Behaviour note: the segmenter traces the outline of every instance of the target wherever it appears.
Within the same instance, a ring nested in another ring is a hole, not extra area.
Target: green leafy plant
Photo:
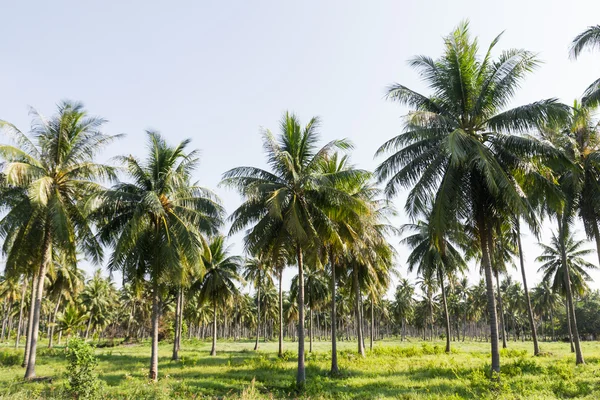
[[[100,382],[94,371],[98,362],[94,354],[93,348],[82,339],[76,338],[69,341],[66,353],[66,357],[68,361],[67,374],[69,380],[66,386],[66,390],[69,395],[76,399],[94,399],[100,397]]]

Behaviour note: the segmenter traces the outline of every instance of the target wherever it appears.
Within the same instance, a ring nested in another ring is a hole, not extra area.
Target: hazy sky
[[[479,36],[483,48],[499,33],[505,31],[497,50],[516,47],[538,52],[544,63],[523,85],[514,105],[554,96],[569,104],[600,74],[600,51],[571,62],[567,51],[572,38],[588,26],[599,23],[600,1],[438,1],[206,1],[172,2],[146,1],[93,2],[56,0],[52,2],[4,2],[0,38],[0,88],[0,118],[11,121],[25,131],[29,125],[27,106],[33,106],[44,114],[52,114],[59,99],[82,100],[91,114],[107,117],[106,133],[126,133],[126,137],[103,154],[103,160],[122,153],[144,156],[147,129],[159,130],[173,144],[185,138],[193,138],[192,147],[202,149],[202,162],[196,176],[202,185],[215,189],[230,212],[241,203],[236,193],[216,187],[223,171],[242,165],[264,166],[259,128],[277,129],[283,111],[294,110],[304,122],[316,115],[323,117],[322,141],[346,137],[356,144],[351,160],[361,168],[372,169],[380,162],[372,157],[380,144],[401,131],[401,118],[408,110],[383,99],[386,86],[394,82],[428,93],[416,73],[407,66],[406,60],[419,53],[437,58],[442,52],[443,38],[463,19],[469,19],[472,34]],[[534,259],[539,253],[536,239],[529,236],[525,240],[528,275],[533,284],[538,281]],[[399,247],[399,271],[405,275],[406,250]],[[242,250],[238,237],[232,239],[237,252]],[[291,268],[286,274],[286,281],[293,275]],[[395,201],[402,210],[402,197]],[[549,228],[544,231],[544,240],[549,236]],[[592,274],[600,283],[600,273]],[[476,278],[476,267],[470,277]],[[397,223],[407,222],[402,216]]]

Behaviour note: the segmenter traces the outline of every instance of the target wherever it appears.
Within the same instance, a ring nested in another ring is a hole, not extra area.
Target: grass
[[[149,344],[95,349],[99,362],[97,371],[103,383],[103,398],[134,399],[212,398],[219,399],[297,398],[316,399],[542,399],[568,398],[600,399],[600,342],[583,342],[583,349],[587,364],[576,367],[567,343],[541,343],[543,356],[533,357],[531,343],[509,342],[509,349],[501,351],[502,377],[499,383],[491,383],[487,376],[489,368],[489,344],[476,342],[454,343],[452,354],[443,354],[443,342],[432,342],[387,340],[378,343],[365,359],[356,356],[354,342],[339,342],[340,376],[330,377],[328,373],[330,365],[329,342],[315,342],[313,353],[307,355],[307,384],[303,393],[295,392],[296,343],[285,342],[286,355],[282,360],[276,356],[277,343],[262,343],[259,352],[253,352],[253,342],[219,342],[217,357],[209,357],[210,342],[183,341],[180,361],[170,361],[171,345],[163,342],[159,348],[159,383],[150,383],[147,378],[150,349]],[[0,346],[0,399],[61,398],[65,381],[66,362],[61,347],[50,351],[44,349],[38,359],[37,375],[53,378],[52,382],[23,383],[23,369],[19,366],[23,352]]]

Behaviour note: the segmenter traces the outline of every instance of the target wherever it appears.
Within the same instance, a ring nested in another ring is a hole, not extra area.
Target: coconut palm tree
[[[562,296],[558,291],[553,290],[551,282],[547,280],[542,280],[539,285],[534,288],[532,292],[532,300],[534,312],[543,318],[545,313],[549,318],[552,341],[555,341],[554,315],[558,310],[562,303]]]
[[[40,314],[44,293],[45,278],[52,260],[52,249],[60,249],[74,261],[78,251],[83,251],[91,262],[98,263],[102,257],[102,249],[97,243],[83,209],[83,201],[99,190],[98,180],[114,178],[114,168],[93,162],[95,155],[117,137],[103,134],[100,130],[105,122],[102,118],[88,116],[81,103],[63,102],[58,105],[58,113],[47,119],[32,109],[33,121],[30,135],[24,134],[13,125],[2,121],[3,130],[13,138],[15,145],[0,145],[0,156],[6,161],[4,172],[8,183],[26,189],[29,199],[13,209],[3,220],[1,231],[11,238],[12,250],[38,262],[34,271],[36,284],[31,325],[31,337],[25,379],[35,378],[36,353],[39,333]]]
[[[202,255],[202,260],[204,265],[205,271],[203,278],[192,285],[192,290],[198,291],[198,297],[201,302],[206,302],[212,306],[213,310],[213,338],[211,352],[211,356],[216,356],[217,324],[217,319],[218,307],[225,307],[239,291],[236,285],[241,279],[238,271],[241,267],[243,260],[238,256],[229,256],[229,250],[225,245],[225,240],[223,236],[215,236],[210,242],[208,247]]]
[[[456,228],[451,230],[445,235],[436,236],[431,230],[428,220],[431,213],[427,213],[424,220],[420,220],[415,223],[402,225],[401,232],[410,232],[401,242],[410,248],[411,252],[407,259],[408,271],[412,272],[416,269],[418,275],[422,277],[427,276],[435,276],[440,286],[442,295],[442,304],[444,312],[444,322],[446,330],[446,353],[451,352],[451,335],[450,318],[448,313],[447,290],[445,283],[446,278],[466,270],[466,264],[456,242],[461,240],[460,235],[460,230]]]
[[[257,350],[259,345],[261,320],[260,319],[261,313],[260,309],[261,299],[260,297],[261,293],[261,289],[269,285],[273,285],[273,281],[271,273],[273,269],[266,259],[258,257],[260,258],[252,258],[247,260],[243,268],[244,270],[243,277],[245,281],[252,284],[256,288],[257,306],[257,321],[256,338],[254,350]]]
[[[131,182],[122,182],[96,196],[90,203],[93,208],[92,216],[97,219],[100,228],[98,236],[103,244],[112,247],[113,252],[108,264],[109,271],[122,270],[125,282],[142,281],[147,275],[151,283],[152,293],[152,349],[149,376],[154,381],[158,376],[158,330],[163,291],[171,276],[180,276],[181,269],[202,268],[203,252],[207,249],[205,235],[215,234],[222,221],[223,209],[214,193],[191,182],[191,175],[198,164],[198,151],[185,152],[190,142],[186,140],[175,146],[171,146],[156,132],[148,132],[149,150],[147,158],[143,161],[131,156],[118,158],[124,165]]]
[[[587,282],[592,280],[586,270],[597,269],[595,265],[585,260],[585,256],[591,254],[592,250],[581,248],[587,243],[583,240],[576,240],[571,232],[567,230],[566,235],[561,238],[561,233],[553,234],[550,245],[540,244],[543,253],[535,260],[543,263],[537,272],[543,272],[543,280],[551,284],[553,290],[565,297],[567,309],[567,317],[570,335],[573,341],[572,348],[576,353],[577,364],[585,363],[580,349],[576,319],[574,315],[573,292],[581,296],[587,291]]]
[[[76,263],[72,263],[70,259],[63,254],[55,256],[49,272],[49,282],[48,293],[50,298],[54,300],[55,304],[51,325],[48,330],[48,336],[49,340],[48,345],[50,349],[53,345],[54,326],[56,323],[56,318],[61,304],[64,300],[68,304],[74,302],[78,297],[84,286],[85,279],[83,271],[79,269]]]
[[[74,303],[69,303],[58,317],[58,329],[66,334],[67,339],[77,332],[85,328],[86,322],[90,316]]]
[[[224,172],[223,184],[237,189],[246,200],[231,216],[232,224],[230,234],[251,226],[245,237],[245,245],[249,253],[253,254],[269,247],[274,243],[288,242],[293,247],[300,281],[304,281],[304,251],[310,248],[320,248],[323,243],[342,242],[326,210],[334,208],[349,209],[364,208],[363,204],[336,187],[336,182],[349,179],[357,174],[353,170],[328,174],[322,172],[321,165],[336,149],[346,150],[352,146],[345,140],[335,140],[318,149],[317,145],[319,138],[318,129],[321,121],[315,117],[303,128],[295,115],[286,112],[280,123],[281,133],[276,137],[268,130],[263,133],[263,143],[270,171],[252,167],[240,167]],[[304,337],[304,286],[299,284],[298,299],[298,354],[297,385],[301,388],[305,382]]]
[[[85,334],[85,339],[87,340],[91,331],[103,325],[111,308],[115,301],[116,295],[116,291],[114,287],[114,283],[109,279],[104,279],[101,275],[101,271],[97,269],[92,278],[88,280],[81,294],[80,299],[81,303],[87,311],[88,317]]]
[[[402,341],[406,340],[406,326],[412,317],[414,309],[414,285],[408,279],[402,278],[396,288],[393,305],[393,313],[396,319],[400,320],[401,326],[401,339]]]
[[[576,36],[572,42],[570,50],[570,56],[576,60],[584,50],[594,50],[600,47],[600,25],[595,26],[590,26],[585,30]],[[593,106],[598,104],[600,100],[600,79],[596,79],[585,91],[582,100],[584,105],[588,105]]]
[[[310,268],[306,270],[304,277],[304,290],[306,294],[305,302],[309,309],[309,325],[308,329],[309,335],[309,352],[312,352],[313,346],[313,316],[314,312],[324,306],[329,299],[329,289],[328,280],[325,274],[325,271],[321,269]],[[297,295],[299,288],[298,274],[292,278],[290,291],[293,295]]]
[[[509,50],[502,52],[497,60],[493,60],[491,52],[499,41],[500,35],[491,44],[483,57],[478,57],[478,41],[471,38],[467,22],[460,24],[445,40],[444,54],[437,61],[423,55],[413,58],[409,64],[418,70],[433,92],[430,96],[420,94],[400,84],[393,84],[388,91],[388,98],[414,108],[406,117],[405,132],[382,145],[376,154],[392,153],[376,170],[379,180],[386,183],[385,191],[388,196],[395,196],[402,187],[410,187],[405,208],[411,218],[421,214],[432,197],[432,229],[440,236],[458,221],[468,219],[476,224],[479,232],[478,245],[482,253],[482,263],[486,284],[491,341],[492,371],[499,374],[500,361],[493,276],[488,245],[489,238],[493,233],[492,219],[498,209],[509,210],[523,217],[527,223],[534,223],[535,214],[525,198],[513,174],[516,170],[525,175],[531,170],[522,166],[534,155],[541,159],[562,157],[553,147],[520,134],[536,129],[550,120],[566,118],[567,107],[552,99],[543,100],[511,109],[506,109],[521,81],[539,64],[535,54],[524,50]]]

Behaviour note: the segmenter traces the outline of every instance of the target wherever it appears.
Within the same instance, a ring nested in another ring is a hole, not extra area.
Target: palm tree
[[[85,338],[87,341],[91,329],[101,326],[103,321],[105,321],[110,308],[114,302],[116,293],[113,282],[108,279],[104,279],[101,275],[101,271],[97,270],[91,279],[86,284],[81,294],[80,299],[88,314],[88,319],[85,334]]]
[[[456,244],[459,236],[459,231],[457,228],[453,229],[446,234],[438,236],[432,232],[428,221],[430,214],[425,214],[426,220],[420,220],[416,223],[402,225],[401,232],[410,232],[411,234],[403,239],[401,242],[409,247],[412,251],[408,257],[408,271],[411,272],[417,269],[417,274],[422,277],[427,276],[434,276],[438,282],[440,286],[442,294],[442,301],[444,312],[444,320],[446,331],[446,348],[445,350],[448,354],[451,350],[450,340],[451,336],[450,318],[448,312],[448,307],[445,281],[446,277],[465,270],[466,264]],[[438,241],[434,241],[437,236]]]
[[[585,30],[574,38],[571,45],[570,54],[572,58],[577,59],[584,50],[594,50],[600,46],[600,25],[590,26]],[[597,79],[586,89],[582,100],[584,105],[596,106],[600,100],[600,79]]]
[[[224,236],[216,236],[210,242],[209,246],[202,255],[205,271],[203,278],[192,285],[193,290],[197,290],[200,301],[210,303],[213,308],[213,339],[212,343],[211,356],[216,356],[217,324],[217,317],[218,307],[224,307],[234,296],[238,294],[238,289],[235,283],[241,280],[238,271],[242,264],[242,259],[237,256],[229,256],[229,249],[224,246]]]
[[[396,318],[400,320],[401,324],[401,339],[402,341],[406,340],[406,325],[413,315],[414,307],[414,286],[411,282],[404,278],[402,278],[396,288],[396,291],[394,296],[393,311]]]
[[[185,152],[190,140],[185,140],[175,147],[171,146],[156,132],[148,132],[149,152],[147,159],[142,161],[132,156],[120,157],[132,183],[119,183],[97,196],[93,214],[101,228],[98,235],[102,243],[114,249],[108,264],[109,271],[123,270],[124,281],[141,281],[148,275],[152,286],[152,350],[149,375],[153,381],[158,378],[158,331],[161,303],[161,292],[171,276],[180,276],[181,268],[202,268],[202,254],[206,248],[204,235],[215,233],[221,223],[223,210],[216,196],[210,191],[191,182],[191,174],[198,164],[198,151]]]
[[[30,136],[26,135],[7,122],[0,123],[13,138],[17,145],[0,145],[0,156],[6,160],[5,171],[7,183],[22,187],[27,191],[29,199],[13,209],[2,221],[2,231],[9,236],[14,232],[12,250],[37,261],[38,265],[34,271],[36,284],[31,325],[31,337],[25,379],[35,378],[36,353],[39,333],[40,313],[43,299],[45,278],[52,259],[52,248],[59,249],[67,254],[70,259],[75,260],[77,251],[83,251],[91,262],[98,263],[102,256],[102,249],[98,246],[83,208],[83,200],[100,189],[96,182],[100,179],[114,178],[113,168],[93,162],[95,155],[117,137],[103,134],[100,130],[106,120],[88,116],[81,103],[63,102],[58,105],[58,114],[46,119],[32,109],[33,121]],[[25,226],[36,229],[20,229]],[[32,248],[33,252],[23,252]]]
[[[468,23],[462,23],[445,40],[444,55],[438,61],[422,55],[412,59],[410,65],[419,70],[433,92],[431,96],[422,95],[400,84],[390,86],[387,97],[414,108],[406,117],[405,132],[382,145],[376,154],[393,153],[375,170],[381,182],[387,181],[385,191],[388,196],[395,196],[401,187],[412,187],[407,197],[406,210],[411,218],[424,212],[428,199],[432,198],[432,230],[442,236],[458,219],[474,221],[479,230],[478,245],[482,254],[482,261],[486,284],[491,341],[492,371],[499,374],[500,362],[493,276],[488,245],[489,237],[494,234],[491,220],[499,209],[507,209],[523,217],[529,223],[534,223],[535,215],[525,198],[521,196],[522,190],[513,175],[514,170],[526,175],[530,170],[521,167],[533,156],[543,159],[560,156],[558,151],[531,138],[518,135],[541,126],[550,120],[565,118],[568,108],[552,98],[506,110],[522,79],[539,64],[535,54],[524,50],[505,50],[495,62],[490,55],[500,36],[494,40],[483,58],[478,57],[478,42],[469,36]]]
[[[314,118],[303,128],[295,115],[286,112],[280,124],[281,132],[277,138],[269,131],[263,132],[263,141],[270,171],[252,167],[241,167],[225,172],[223,176],[223,184],[237,189],[245,199],[244,203],[231,215],[232,225],[230,233],[238,232],[248,226],[253,225],[245,237],[245,245],[249,253],[253,254],[270,247],[274,242],[279,243],[289,242],[293,247],[298,269],[298,279],[304,282],[304,250],[312,247],[319,248],[324,243],[341,241],[326,211],[336,207],[343,209],[354,209],[363,207],[362,203],[357,201],[335,186],[336,182],[351,178],[355,173],[351,171],[327,174],[322,172],[321,165],[335,149],[350,149],[350,142],[343,140],[334,140],[320,149],[317,148],[319,119]],[[298,356],[297,385],[301,388],[305,382],[304,337],[304,287],[300,284],[298,294]]]
[[[329,289],[327,280],[323,269],[307,269],[305,273],[304,286],[304,291],[306,294],[305,302],[309,309],[309,325],[308,329],[309,333],[309,352],[312,352],[313,346],[313,314],[315,310],[319,310],[329,300]],[[292,279],[290,291],[293,295],[297,295],[299,288],[298,274]]]
[[[552,289],[566,298],[567,316],[572,349],[576,352],[576,361],[578,365],[584,362],[579,343],[577,324],[574,313],[573,292],[582,296],[587,290],[587,281],[592,281],[585,269],[598,269],[595,265],[587,261],[583,258],[593,252],[588,249],[582,249],[586,242],[582,240],[576,240],[570,231],[566,230],[552,235],[551,245],[540,244],[544,252],[535,260],[544,264],[538,269],[543,275],[543,280],[551,283]]]
[[[69,303],[64,310],[58,317],[58,326],[59,330],[67,335],[67,338],[70,338],[73,334],[82,329],[86,326],[86,321],[89,317],[87,313],[83,312],[81,308],[74,303]]]
[[[534,288],[532,292],[532,296],[533,308],[536,314],[540,315],[543,319],[544,314],[548,314],[550,325],[552,342],[555,340],[554,316],[562,302],[562,295],[558,292],[552,289],[551,283],[547,280],[542,280],[539,285]]]
[[[56,257],[49,271],[49,275],[50,279],[48,291],[49,297],[55,301],[55,306],[52,318],[52,325],[48,330],[48,335],[49,339],[48,346],[50,349],[53,345],[54,326],[56,323],[56,319],[59,308],[63,300],[68,304],[74,302],[83,288],[84,284],[84,275],[82,270],[78,268],[77,263],[72,263],[70,259],[63,254]]]
[[[257,323],[256,338],[254,350],[258,350],[260,335],[260,328],[261,322],[260,317],[261,313],[260,308],[261,301],[260,296],[261,292],[261,288],[273,284],[271,273],[272,268],[263,257],[263,259],[259,258],[252,258],[247,261],[244,266],[244,272],[243,277],[245,281],[253,284],[256,289],[257,303]]]

